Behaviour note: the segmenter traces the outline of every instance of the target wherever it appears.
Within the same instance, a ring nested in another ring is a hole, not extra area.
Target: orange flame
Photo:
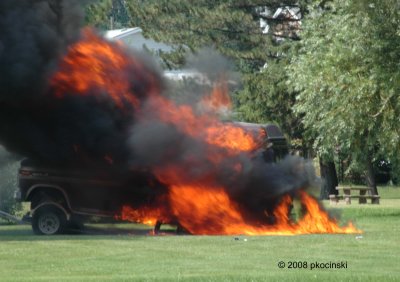
[[[324,211],[317,201],[304,192],[300,193],[302,205],[303,204],[307,212],[305,216],[298,222],[296,230],[307,230],[307,233],[361,233],[361,231],[355,228],[351,222],[347,226],[343,227],[339,227],[336,221],[330,218],[326,211]]]
[[[84,29],[82,33],[82,39],[69,47],[66,54],[60,63],[58,71],[53,75],[50,81],[50,85],[54,90],[57,97],[61,98],[67,95],[96,95],[96,99],[110,99],[121,109],[125,104],[139,106],[139,101],[132,90],[134,86],[130,81],[131,71],[137,69],[145,69],[144,65],[133,57],[128,55],[127,49],[121,44],[108,42],[95,34],[89,29]],[[159,90],[155,79],[150,76],[145,79],[153,80],[153,89],[150,90],[148,94],[157,93]]]
[[[148,225],[152,225],[152,226],[156,224],[156,222],[162,219],[162,214],[160,210],[156,209],[142,208],[144,209],[134,209],[128,206],[123,206],[121,214],[121,216],[120,216],[115,217],[120,220],[129,221],[140,223]]]
[[[167,219],[174,218],[180,225],[192,234],[218,235],[222,234],[231,235],[237,234],[256,235],[287,235],[321,233],[361,233],[350,222],[348,226],[342,227],[323,210],[316,200],[304,192],[300,192],[300,198],[305,210],[305,215],[299,222],[292,221],[289,216],[292,199],[287,195],[282,198],[281,204],[277,206],[272,215],[275,223],[269,224],[271,217],[266,216],[264,222],[248,222],[238,204],[230,198],[223,187],[214,187],[214,175],[209,175],[196,184],[188,183],[184,177],[187,167],[180,164],[172,164],[167,166],[157,167],[152,170],[160,180],[168,186],[168,196],[166,200],[171,209],[162,211],[158,209],[154,217],[154,211],[148,210],[142,213],[142,209],[136,210],[125,206],[122,212],[124,219],[136,222],[155,222],[157,217]],[[163,109],[158,112],[159,118],[165,122],[170,123],[186,134],[205,143],[226,149],[222,151],[214,151],[206,157],[213,163],[220,164],[226,156],[236,155],[254,150],[259,143],[258,139],[262,134],[255,136],[236,126],[219,122],[214,116],[197,114],[192,107],[185,105],[177,105],[161,97],[157,97],[151,101],[156,104],[156,109]],[[240,163],[232,163],[233,171],[240,173],[242,168]],[[147,218],[151,214],[151,221]]]
[[[140,113],[142,104],[139,96],[144,94],[135,92],[145,80],[150,86],[146,95],[147,103],[155,118],[172,125],[175,129],[196,140],[207,147],[205,158],[213,165],[217,166],[230,157],[248,154],[258,148],[263,134],[255,135],[237,126],[219,121],[218,112],[223,108],[230,109],[230,102],[227,84],[223,82],[217,83],[211,94],[207,96],[195,107],[188,105],[178,105],[160,94],[159,82],[154,74],[147,70],[143,62],[128,54],[127,49],[120,44],[107,42],[89,30],[84,30],[81,41],[70,46],[65,56],[60,62],[59,69],[51,78],[50,85],[56,96],[62,98],[68,95],[83,96],[91,96],[99,100],[112,101],[116,107],[124,110],[128,107]],[[297,223],[289,217],[292,198],[288,195],[283,196],[280,203],[270,215],[265,212],[265,218],[252,219],[240,205],[228,196],[225,187],[221,187],[212,172],[193,183],[184,177],[189,161],[182,164],[170,164],[166,166],[151,168],[157,178],[168,187],[167,196],[149,206],[135,208],[124,206],[118,218],[153,225],[159,220],[168,223],[177,222],[192,234],[211,234],[288,235],[318,233],[360,233],[352,224],[342,227],[323,210],[316,200],[304,192],[299,192],[299,198],[304,208],[304,215]],[[241,173],[243,168],[241,163],[233,161],[230,165],[231,173]],[[110,162],[114,162],[110,155],[105,154],[104,158]],[[77,144],[75,150],[80,149]],[[136,78],[133,82],[131,76]]]
[[[228,87],[227,83],[225,79],[220,79],[214,86],[212,90],[210,95],[205,95],[200,102],[200,106],[207,112],[217,113],[229,111],[232,107],[232,103],[230,97],[228,93]]]
[[[273,224],[267,224],[268,216],[265,217],[265,222],[261,222],[257,224],[248,223],[242,214],[238,205],[230,199],[223,189],[219,188],[212,189],[205,187],[189,187],[172,186],[169,192],[169,202],[172,207],[172,213],[182,227],[192,234],[205,235],[292,235],[304,234],[337,233],[351,234],[356,233],[363,233],[350,223],[346,226],[342,227],[323,210],[317,201],[305,192],[300,192],[300,199],[305,211],[305,215],[297,223],[289,218],[292,201],[290,196],[286,195],[282,198],[281,202],[276,208],[273,213],[272,219],[275,220]],[[154,211],[144,210],[135,210],[129,207],[125,206],[122,212],[122,219],[152,225],[161,218],[168,218],[158,210]]]
[[[187,105],[177,105],[163,97],[152,97],[153,108],[160,110],[156,113],[161,120],[165,122],[173,125],[182,132],[192,137],[202,140],[210,145],[214,145],[225,148],[232,154],[238,154],[242,152],[254,150],[259,147],[259,143],[256,139],[260,138],[261,134],[256,136],[242,128],[236,126],[232,124],[224,123],[218,120],[215,115],[205,114],[197,114],[191,106]]]

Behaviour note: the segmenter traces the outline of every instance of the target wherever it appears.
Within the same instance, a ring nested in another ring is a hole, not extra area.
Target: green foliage
[[[126,7],[125,0],[112,0],[112,5],[111,16],[113,20],[113,28],[125,28],[129,26],[130,18],[129,14]]]
[[[130,16],[126,7],[126,0],[97,0],[85,6],[85,16],[86,23],[101,30],[111,29],[109,28],[115,29],[129,27]]]
[[[287,133],[294,143],[292,144],[297,144],[296,148],[300,149],[304,147],[302,140],[302,132],[303,130],[300,117],[294,114],[292,109],[294,105],[295,101],[296,92],[288,88],[286,83],[287,77],[287,73],[286,68],[288,59],[284,59],[271,61],[266,68],[258,72],[245,76],[244,88],[237,96],[239,108],[238,109],[243,119],[247,120],[251,122],[262,123],[271,122],[279,124],[285,133]]]
[[[137,0],[127,2],[130,12],[133,26],[139,26],[144,30],[144,34],[149,36],[159,41],[185,47],[180,51],[194,51],[204,47],[213,47],[226,56],[240,60],[259,63],[265,61],[271,51],[265,48],[269,39],[267,36],[263,36],[258,21],[254,19],[254,15],[249,8],[252,3],[237,4],[237,1],[211,1],[207,0],[195,1],[185,1],[177,0],[169,1],[165,0],[159,1],[152,0],[148,1],[144,1]]]
[[[293,114],[292,107],[295,101],[295,92],[288,89],[286,82],[287,76],[285,68],[289,61],[293,35],[282,34],[288,39],[282,43],[277,43],[273,35],[278,28],[291,20],[271,17],[277,8],[286,6],[299,7],[303,13],[307,0],[299,1],[290,0],[280,1],[273,0],[263,1],[253,0],[239,1],[227,0],[215,1],[203,0],[199,1],[165,0],[132,0],[126,2],[132,26],[138,26],[142,28],[145,35],[159,41],[171,44],[175,48],[175,52],[159,54],[168,69],[174,69],[185,65],[188,53],[195,53],[205,47],[212,47],[233,61],[236,67],[243,75],[243,91],[236,91],[235,100],[240,118],[251,122],[277,122],[292,139],[301,140],[302,128],[299,117]],[[96,19],[101,18],[106,22],[106,2],[110,6],[111,1],[102,0],[103,4],[98,8],[91,6],[92,12],[102,14],[87,21],[92,24],[97,24]],[[265,35],[260,27],[260,20],[267,20],[271,32]],[[268,6],[272,14],[268,15],[260,13]],[[262,68],[267,62],[268,68]]]
[[[261,15],[260,11],[268,6],[273,13],[279,7],[304,5],[307,1],[212,1],[205,0],[199,1],[138,1],[128,1],[128,6],[131,14],[132,24],[142,28],[145,34],[159,41],[170,43],[179,48],[175,53],[161,55],[169,68],[176,68],[183,64],[188,52],[195,52],[205,46],[211,46],[235,62],[236,69],[243,74],[243,90],[237,91],[234,98],[237,106],[237,111],[241,119],[253,122],[274,122],[280,125],[291,138],[301,140],[302,128],[299,117],[293,114],[292,107],[295,101],[295,92],[289,90],[285,82],[287,77],[285,68],[288,62],[292,42],[290,38],[283,43],[279,44],[273,39],[273,32],[266,34],[262,33],[260,26],[260,19],[266,19],[272,32],[276,26],[285,22],[285,20],[272,19],[272,15],[268,16]],[[262,67],[267,63],[267,68]]]
[[[85,13],[85,19],[86,23],[97,28],[102,29],[108,29],[110,24],[110,20],[109,17],[111,12],[112,6],[112,0],[101,0],[94,2],[86,6]]]
[[[311,8],[309,17],[304,22],[301,46],[298,57],[294,57],[290,68],[290,83],[299,94],[294,108],[297,113],[302,115],[308,138],[313,141],[315,150],[322,156],[331,156],[338,151],[351,155],[351,160],[363,163],[370,154],[375,158],[380,154],[392,158],[399,154],[400,132],[398,117],[400,113],[399,93],[400,71],[397,64],[400,60],[400,41],[399,26],[400,22],[399,1],[388,0],[371,3],[367,1],[335,1],[324,1],[324,9],[318,6]]]
[[[19,162],[15,157],[8,153],[0,146],[0,210],[13,214],[21,209],[21,204],[16,202],[14,198],[14,194],[17,189],[17,177]]]

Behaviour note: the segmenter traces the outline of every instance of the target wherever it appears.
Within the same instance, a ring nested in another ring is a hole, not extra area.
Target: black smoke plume
[[[299,189],[306,189],[316,184],[314,170],[312,164],[299,157],[289,155],[277,163],[266,162],[263,156],[263,148],[251,153],[247,153],[231,156],[225,152],[225,148],[210,145],[201,140],[192,137],[180,131],[174,126],[159,119],[150,106],[149,110],[145,110],[145,117],[133,125],[128,143],[131,151],[136,153],[131,159],[132,165],[137,166],[143,165],[157,172],[158,176],[163,179],[163,168],[171,166],[178,168],[179,181],[170,184],[186,186],[201,186],[204,182],[209,185],[206,189],[213,189],[213,187],[224,187],[231,199],[243,206],[249,217],[255,214],[260,217],[266,209],[271,213],[279,202],[282,195],[287,194],[294,196]],[[216,164],[208,159],[210,155],[225,155],[225,160]],[[234,164],[241,164],[241,172],[237,171]]]
[[[265,163],[260,153],[232,155],[227,154],[225,159],[217,165],[206,158],[206,154],[224,154],[224,148],[207,144],[183,133],[176,126],[160,119],[149,95],[150,90],[155,84],[159,85],[159,96],[164,92],[162,79],[156,68],[145,59],[136,58],[140,63],[114,72],[102,74],[114,78],[126,77],[129,82],[131,92],[139,98],[141,104],[138,110],[127,102],[123,110],[109,99],[105,89],[92,88],[84,96],[66,92],[61,99],[54,94],[55,90],[49,82],[50,77],[58,70],[61,58],[68,53],[68,48],[82,37],[80,31],[82,20],[81,1],[67,0],[1,0],[0,5],[0,143],[9,150],[40,161],[64,163],[76,161],[89,164],[108,161],[106,156],[111,156],[115,163],[129,164],[133,167],[145,167],[150,169],[162,180],[162,174],[158,175],[160,168],[176,165],[182,168],[180,181],[184,184],[200,184],[211,175],[217,176],[211,181],[211,186],[223,186],[231,198],[244,207],[250,218],[253,214],[259,216],[267,205],[272,210],[283,194],[294,193],[299,189],[310,186],[314,177],[310,165],[300,158],[289,157],[277,164]],[[212,69],[217,70],[219,60],[208,63],[204,57],[200,63],[202,71]],[[233,164],[240,164],[241,170],[239,174]],[[128,59],[132,55],[129,51],[124,50]],[[167,186],[180,183],[163,183]]]
[[[0,4],[0,90],[0,102],[19,103],[39,97],[46,91],[48,75],[55,69],[58,59],[65,51],[67,46],[78,39],[83,15],[78,1],[70,0],[45,1],[39,0],[2,0]]]
[[[105,161],[104,156],[112,156],[115,161],[125,162],[127,154],[125,143],[129,126],[134,116],[122,112],[108,99],[100,100],[93,97],[98,93],[89,93],[83,97],[75,95],[77,93],[65,93],[63,99],[56,98],[49,83],[51,75],[58,70],[61,58],[68,52],[68,47],[80,39],[83,20],[82,1],[68,0],[18,0],[2,0],[0,4],[0,142],[9,150],[31,158],[49,162],[66,162],[77,161],[90,163]],[[130,89],[142,98],[146,96],[150,82],[138,74],[144,72],[134,67],[115,74],[104,73],[105,76],[125,76],[130,79]],[[160,77],[156,69],[143,60],[144,69],[156,77]]]

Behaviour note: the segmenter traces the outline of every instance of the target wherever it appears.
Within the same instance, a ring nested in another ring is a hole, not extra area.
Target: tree
[[[270,60],[267,67],[250,75],[245,76],[246,82],[242,91],[237,95],[238,103],[238,110],[243,118],[249,121],[259,123],[274,122],[280,125],[283,130],[291,139],[292,148],[300,151],[307,156],[307,145],[303,141],[303,128],[300,115],[296,115],[292,110],[295,103],[296,92],[289,88],[286,82],[288,78],[286,68],[290,59],[291,53],[290,46],[285,55],[281,59]]]
[[[266,1],[235,1],[231,0],[219,1],[202,0],[198,1],[166,0],[157,1],[153,0],[144,1],[137,0],[127,2],[131,17],[131,24],[142,28],[145,34],[157,40],[185,48],[176,48],[182,56],[187,50],[195,51],[203,47],[213,47],[226,56],[235,59],[242,72],[246,70],[253,71],[264,65],[267,59],[276,56],[276,52],[271,42],[272,34],[265,35],[260,27],[260,19],[269,20],[269,24],[274,25],[286,19],[274,19],[269,15],[265,16],[263,12],[267,6],[273,9],[285,5],[298,5],[296,1],[291,0],[281,1],[272,0]],[[175,66],[170,60],[170,66]]]
[[[0,145],[0,210],[9,213],[15,213],[21,209],[21,204],[16,202],[14,198],[14,194],[17,189],[17,174],[19,163],[19,161],[17,157],[9,153]]]
[[[399,152],[400,136],[400,127],[397,120],[400,113],[400,102],[398,98],[400,83],[400,70],[397,65],[400,60],[400,36],[399,27],[400,21],[399,2],[395,0],[385,0],[374,3],[365,0],[345,1],[334,0],[332,1],[317,1],[303,27],[301,46],[298,57],[294,57],[289,69],[290,73],[290,82],[299,93],[295,107],[296,112],[304,116],[303,121],[308,138],[313,141],[314,148],[320,156],[331,159],[336,150],[350,155],[352,161],[361,164],[366,177],[367,184],[373,188],[373,193],[378,194],[374,177],[373,162],[381,154],[393,159]]]
[[[279,1],[275,0],[219,1],[202,0],[198,1],[166,0],[159,1],[151,0],[126,1],[126,6],[129,11],[132,26],[138,26],[142,28],[145,36],[170,44],[176,48],[174,53],[160,53],[167,68],[177,68],[185,64],[185,59],[188,53],[196,52],[203,47],[212,47],[234,61],[237,70],[241,72],[243,79],[243,89],[235,93],[234,98],[240,118],[252,122],[277,122],[293,140],[302,140],[302,127],[299,117],[293,114],[292,107],[295,101],[295,92],[289,90],[286,82],[287,76],[285,67],[289,61],[292,42],[299,39],[297,32],[299,28],[301,16],[308,1],[297,1],[291,0]],[[104,11],[98,11],[104,15],[96,18],[106,19]],[[279,7],[281,12],[274,15]],[[265,23],[263,27],[259,26],[261,22]],[[296,11],[295,17],[292,11]]]
[[[110,16],[112,8],[112,0],[100,0],[102,1],[97,1],[86,6],[85,13],[85,19],[86,23],[89,23],[90,25],[100,29],[108,29],[110,24]]]
[[[127,9],[127,5],[126,0],[101,0],[90,4],[86,6],[85,12],[86,18],[86,22],[93,26],[102,30],[109,29],[125,28],[129,26],[130,22],[130,17]]]
[[[127,27],[129,24],[130,19],[129,16],[128,12],[126,8],[126,0],[112,0],[111,19],[112,17],[112,27],[110,28],[120,28]]]

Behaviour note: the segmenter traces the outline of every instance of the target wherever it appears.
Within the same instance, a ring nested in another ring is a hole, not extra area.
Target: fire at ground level
[[[44,162],[68,164],[79,163],[89,167],[99,163],[108,164],[110,169],[116,164],[146,168],[165,188],[165,192],[151,204],[137,207],[128,205],[117,216],[137,222],[177,222],[191,234],[294,234],[359,232],[352,225],[340,228],[305,190],[313,184],[304,159],[288,157],[275,164],[267,163],[258,152],[263,143],[264,135],[249,132],[237,125],[220,122],[219,113],[231,109],[225,73],[207,75],[211,83],[209,91],[192,94],[195,99],[184,102],[174,101],[168,93],[167,85],[155,64],[141,54],[135,53],[122,44],[108,41],[89,29],[80,30],[74,21],[61,21],[62,16],[71,14],[69,18],[79,18],[79,1],[53,9],[43,0],[33,4],[28,1],[3,1],[7,12],[0,26],[9,39],[2,53],[3,71],[0,95],[0,143],[9,150],[29,158]],[[32,196],[34,228],[44,226],[43,232],[57,232],[62,223],[68,220],[73,201],[69,201],[61,186],[55,187],[51,181],[42,186],[28,186],[26,196]],[[303,207],[302,217],[295,222],[288,215],[292,198],[300,201]],[[26,30],[14,24],[16,14],[35,30],[26,41]],[[83,201],[90,182],[84,179],[85,185],[76,188],[77,202]],[[27,181],[49,176],[47,171],[34,174],[20,170]],[[133,194],[137,193],[137,186],[125,186]],[[100,195],[101,188],[94,186],[93,195]],[[34,191],[47,196],[34,198]]]
[[[270,216],[265,211],[265,221],[257,224],[252,224],[245,221],[235,204],[231,202],[223,191],[204,193],[204,190],[198,190],[195,188],[190,188],[184,192],[187,196],[182,199],[185,206],[178,214],[182,217],[172,219],[170,215],[163,214],[162,209],[136,210],[124,205],[121,215],[116,216],[116,219],[141,223],[155,227],[151,234],[158,234],[162,223],[171,223],[177,225],[177,232],[182,232],[197,235],[295,235],[303,234],[340,233],[346,234],[363,233],[350,222],[345,226],[341,227],[336,220],[330,217],[317,200],[304,191],[298,193],[298,200],[301,206],[301,212],[302,216],[297,220],[293,219],[296,215],[292,213],[293,203],[293,198],[286,194]],[[181,216],[186,212],[187,218]]]

